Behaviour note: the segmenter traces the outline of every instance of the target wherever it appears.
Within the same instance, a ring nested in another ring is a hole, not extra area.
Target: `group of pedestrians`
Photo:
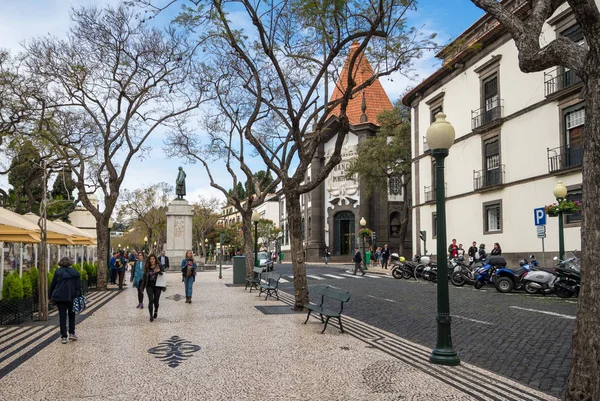
[[[166,277],[165,272],[169,267],[169,259],[163,251],[158,258],[152,253],[146,259],[143,252],[139,251],[132,256],[138,260],[132,260],[131,267],[130,281],[137,290],[137,308],[144,309],[144,293],[146,293],[150,318],[150,322],[157,320],[161,293],[166,291]],[[74,341],[78,339],[75,333],[75,313],[73,309],[73,300],[81,295],[81,280],[80,273],[72,267],[73,261],[68,257],[64,257],[58,262],[59,268],[55,273],[49,288],[49,297],[57,306],[59,313],[59,323],[62,343],[65,344],[70,340]],[[195,280],[197,269],[197,264],[194,259],[193,253],[190,249],[181,263],[182,282],[184,283],[186,298],[186,303],[192,304],[193,284]],[[114,252],[110,262],[110,282],[119,285],[120,291],[125,284],[124,278],[127,267],[130,263],[124,251]]]
[[[384,244],[384,247],[378,247],[374,250],[370,246],[369,250],[372,256],[374,265],[379,266],[385,269],[388,269],[389,260],[391,256],[391,252],[388,246],[388,244]]]
[[[487,260],[488,255],[485,249],[485,245],[486,244],[482,243],[477,246],[477,242],[473,241],[472,245],[466,252],[462,244],[457,244],[457,240],[454,238],[448,248],[448,253],[450,258],[454,258],[461,257],[466,258],[468,255],[469,262],[472,263]],[[492,251],[491,250],[490,255],[495,256],[500,256],[502,253],[502,251],[499,243],[494,243]]]

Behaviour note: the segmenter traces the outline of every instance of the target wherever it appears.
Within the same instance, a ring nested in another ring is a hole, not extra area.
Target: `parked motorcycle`
[[[400,256],[396,253],[392,253],[391,255],[392,267],[391,272],[392,276],[396,279],[400,279],[404,278],[403,275],[403,271],[404,267],[405,259],[404,257]]]
[[[503,293],[510,293],[513,289],[518,290],[524,289],[525,285],[522,280],[535,266],[539,266],[539,264],[535,259],[534,255],[530,255],[530,261],[522,259],[519,267],[513,268],[508,268],[504,267],[496,269],[495,273],[494,282],[497,291]]]
[[[421,257],[419,255],[415,255],[412,260],[413,261],[406,261],[405,259],[402,269],[402,277],[405,279],[415,278],[416,280],[415,273],[417,266],[419,266]]]
[[[543,294],[548,294],[554,292],[561,298],[568,298],[574,296],[578,296],[580,285],[580,267],[577,257],[570,252],[565,260],[560,260],[555,256],[554,261],[559,260],[559,262],[553,273],[543,270],[536,270],[529,272],[523,276],[522,280],[525,286],[526,293],[534,294],[540,292]]]
[[[467,263],[461,258],[451,259],[450,263],[454,267],[451,269],[450,280],[454,286],[462,286],[466,284],[472,285],[476,282],[475,275],[475,270],[483,266],[484,264],[480,262],[475,263],[471,265]]]
[[[477,289],[481,289],[485,284],[489,284],[494,282],[495,272],[498,268],[502,268],[506,266],[506,262],[504,258],[500,256],[492,256],[488,258],[488,259],[486,264],[475,271],[475,280],[474,287]]]

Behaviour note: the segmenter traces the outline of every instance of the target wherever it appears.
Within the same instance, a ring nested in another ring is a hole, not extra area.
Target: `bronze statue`
[[[186,190],[185,181],[186,175],[182,168],[183,167],[179,167],[179,172],[176,181],[176,192],[177,198],[175,199],[179,199],[183,200],[185,195],[186,195]]]

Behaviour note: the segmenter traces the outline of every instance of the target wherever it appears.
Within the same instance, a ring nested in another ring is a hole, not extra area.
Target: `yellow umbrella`
[[[74,240],[75,238],[72,233],[65,229],[59,225],[52,221],[47,219],[46,222],[46,241],[48,244],[61,245],[72,245],[76,244]],[[22,217],[30,222],[35,223],[38,228],[37,223],[40,217],[32,213],[28,213],[20,217]]]

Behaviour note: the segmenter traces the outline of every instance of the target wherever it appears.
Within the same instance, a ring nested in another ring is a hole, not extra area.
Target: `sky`
[[[64,37],[69,25],[69,10],[72,5],[105,4],[117,4],[119,0],[0,0],[3,11],[0,15],[0,48],[8,49],[14,54],[22,50],[21,43],[33,37],[48,35]],[[223,195],[217,190],[211,187],[205,171],[199,164],[185,165],[182,161],[167,158],[163,150],[163,137],[159,132],[148,140],[147,145],[152,148],[151,155],[143,160],[135,160],[130,164],[122,187],[131,190],[164,181],[173,185],[177,174],[177,167],[183,164],[186,173],[187,199],[194,202],[199,196],[214,196],[224,199]],[[437,32],[437,42],[444,45],[455,38],[482,16],[483,12],[472,4],[471,0],[420,0],[416,11],[409,14],[408,23],[427,32]],[[382,80],[382,84],[392,102],[397,100],[407,87],[413,87],[433,73],[441,65],[431,52],[415,63],[416,78],[412,81],[404,77],[395,77]],[[231,187],[231,177],[224,171],[214,171],[215,179],[225,187]],[[6,177],[0,175],[0,187],[7,189],[8,185]],[[253,164],[257,170],[262,163],[257,159]]]

